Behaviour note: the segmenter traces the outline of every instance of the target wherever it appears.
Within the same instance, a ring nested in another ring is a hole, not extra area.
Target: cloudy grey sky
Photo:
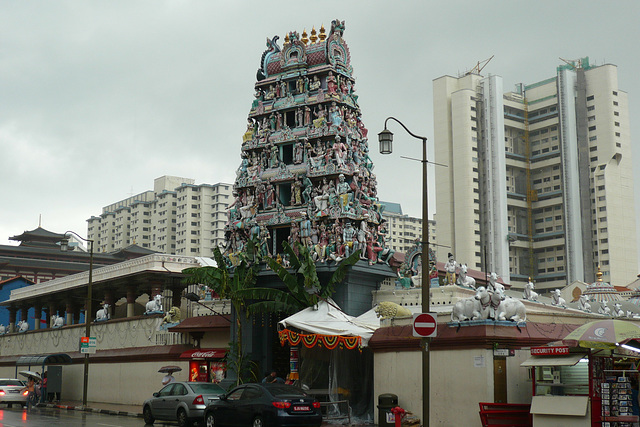
[[[559,60],[589,56],[592,64],[612,63],[618,65],[620,89],[629,93],[633,142],[640,138],[640,56],[638,52],[640,4],[637,0],[609,1],[390,1],[386,0],[293,2],[289,1],[65,1],[47,2],[23,0],[0,2],[0,244],[16,244],[7,238],[37,227],[40,214],[43,227],[59,233],[71,229],[86,237],[86,219],[101,212],[101,207],[152,188],[154,178],[164,175],[190,177],[198,183],[232,182],[239,162],[240,145],[253,95],[256,70],[268,36],[280,35],[281,41],[289,31],[326,27],[336,18],[346,21],[345,39],[350,47],[363,119],[370,132],[380,199],[402,203],[405,213],[420,216],[420,163],[403,160],[399,156],[421,157],[421,144],[396,126],[395,153],[391,157],[378,155],[376,136],[389,114],[399,118],[414,132],[428,137],[433,144],[432,80],[445,74],[456,75],[495,55],[482,73],[502,75],[506,91],[518,82],[532,83],[554,76]]]

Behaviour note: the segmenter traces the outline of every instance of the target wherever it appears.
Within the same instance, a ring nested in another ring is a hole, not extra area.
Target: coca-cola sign
[[[201,359],[216,359],[223,358],[226,353],[226,349],[196,349],[185,352],[180,355],[180,358]]]

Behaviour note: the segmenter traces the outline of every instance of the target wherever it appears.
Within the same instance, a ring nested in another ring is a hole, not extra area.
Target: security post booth
[[[571,349],[567,346],[550,346],[548,347],[535,347],[531,349],[531,357],[520,365],[524,367],[530,367],[533,390],[531,409],[534,426],[553,426],[562,425],[567,427],[588,425],[591,421],[590,392],[589,364],[588,351],[583,350]]]

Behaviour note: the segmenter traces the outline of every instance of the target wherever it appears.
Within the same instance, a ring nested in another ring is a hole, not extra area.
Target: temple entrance
[[[282,242],[288,240],[290,233],[290,227],[280,227],[273,229],[273,234],[271,239],[272,241],[272,252],[274,255],[278,253],[283,253],[283,249]]]

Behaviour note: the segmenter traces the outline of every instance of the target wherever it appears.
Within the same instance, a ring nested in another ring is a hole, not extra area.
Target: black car
[[[295,426],[320,426],[322,422],[320,403],[313,397],[296,387],[283,384],[250,383],[241,385],[233,389],[228,393],[220,396],[219,400],[211,401],[205,411],[204,418],[207,427],[246,426],[258,427]]]

